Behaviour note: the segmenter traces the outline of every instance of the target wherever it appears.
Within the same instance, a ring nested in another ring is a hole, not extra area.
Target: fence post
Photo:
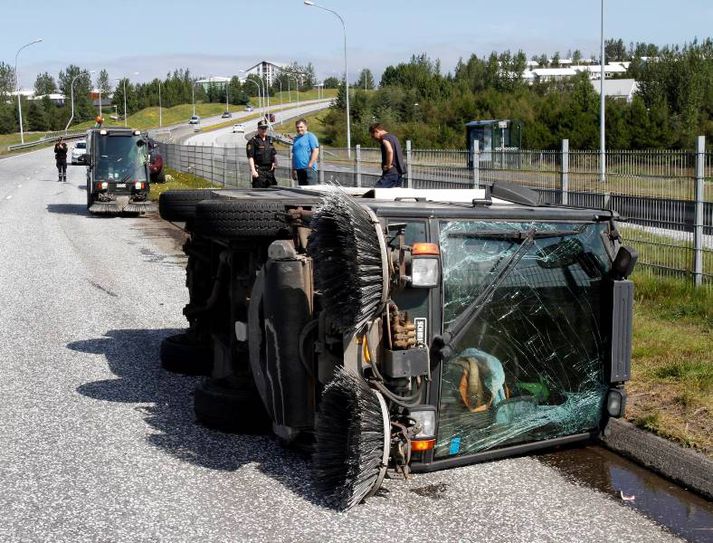
[[[290,144],[289,149],[289,160],[290,176],[291,184],[290,182],[291,187],[295,187],[297,182],[296,180],[292,178],[292,174],[293,154],[293,148]]]
[[[562,205],[568,205],[569,177],[569,139],[562,139],[561,156],[561,165],[562,163],[561,172],[561,201]]]
[[[697,139],[696,158],[695,173],[696,177],[695,200],[694,246],[694,281],[696,287],[701,287],[703,280],[703,236],[705,187],[704,183],[705,167],[705,136],[699,136]]]
[[[322,185],[324,184],[324,171],[322,165],[323,167],[323,159],[322,154],[320,148],[320,152],[318,155],[318,176],[319,184]],[[291,169],[291,164],[290,167]]]
[[[406,188],[411,188],[412,186],[412,144],[411,140],[407,140],[406,143]]]
[[[361,165],[361,145],[357,144],[355,148],[355,161],[356,183],[357,188],[362,186]]]
[[[471,151],[473,167],[473,188],[476,189],[480,188],[480,170],[479,165],[480,163],[479,140],[475,139],[473,142],[473,146]]]

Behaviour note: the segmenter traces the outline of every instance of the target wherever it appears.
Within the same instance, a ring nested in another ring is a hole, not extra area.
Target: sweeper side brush
[[[325,311],[332,322],[343,332],[348,333],[357,330],[383,306],[387,298],[388,282],[385,242],[375,215],[344,193],[335,191],[324,198],[324,203],[315,214],[310,225],[312,229],[307,249],[315,264],[315,283],[323,298]]]
[[[387,406],[381,394],[369,387],[363,379],[340,367],[336,371],[334,379],[325,388],[316,427],[316,444],[313,459],[313,466],[316,488],[325,494],[328,504],[338,510],[348,510],[376,492],[382,483],[387,467],[390,439],[390,424]]]

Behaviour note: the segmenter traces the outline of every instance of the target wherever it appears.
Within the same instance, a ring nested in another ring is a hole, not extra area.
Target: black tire
[[[271,421],[266,412],[258,393],[251,384],[235,386],[226,379],[216,379],[208,378],[199,383],[195,390],[194,397],[194,411],[198,422],[206,427],[228,433],[239,433],[262,434],[269,432],[271,428]]]
[[[202,375],[206,376],[211,374],[213,366],[213,351],[211,346],[201,344],[197,344],[191,341],[186,334],[178,334],[165,338],[162,342],[160,348],[160,355],[161,367],[169,372],[187,375]]]
[[[194,218],[196,211],[196,205],[203,200],[214,198],[213,189],[203,189],[201,190],[171,190],[161,194],[159,198],[159,211],[161,218],[173,222],[184,222]]]
[[[252,237],[270,238],[289,232],[286,220],[284,204],[276,201],[262,201],[231,199],[227,198],[200,202],[196,207],[194,230],[205,235],[229,239]]]

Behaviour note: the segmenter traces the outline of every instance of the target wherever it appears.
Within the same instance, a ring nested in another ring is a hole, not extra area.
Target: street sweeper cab
[[[199,422],[224,431],[271,431],[281,442],[311,450],[316,485],[334,507],[346,510],[377,491],[388,468],[401,473],[428,471],[524,453],[546,447],[591,439],[601,432],[608,418],[622,416],[626,397],[622,386],[629,377],[633,288],[628,278],[638,257],[632,249],[622,246],[612,212],[543,205],[536,192],[501,183],[479,190],[354,189],[327,187],[166,192],[159,201],[162,218],[185,224],[189,303],[184,310],[190,326],[185,333],[165,339],[161,348],[161,363],[167,370],[208,375],[195,392],[195,411]]]
[[[148,196],[150,189],[148,151],[145,138],[140,131],[126,128],[100,128],[87,130],[87,151],[85,157],[85,162],[87,169],[87,207],[90,213],[145,213],[150,207]]]

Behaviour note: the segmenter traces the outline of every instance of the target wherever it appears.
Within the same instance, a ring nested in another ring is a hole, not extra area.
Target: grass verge
[[[636,296],[633,345],[632,379],[627,385],[629,400],[626,417],[636,425],[686,446],[696,448],[713,459],[713,293],[705,289],[696,289],[684,280],[637,273],[634,278],[636,285]]]
[[[151,190],[149,194],[151,201],[158,201],[160,194],[168,190],[184,190],[204,188],[216,188],[221,186],[204,179],[191,174],[177,171],[170,168],[166,168],[167,180],[165,183],[151,183]]]

